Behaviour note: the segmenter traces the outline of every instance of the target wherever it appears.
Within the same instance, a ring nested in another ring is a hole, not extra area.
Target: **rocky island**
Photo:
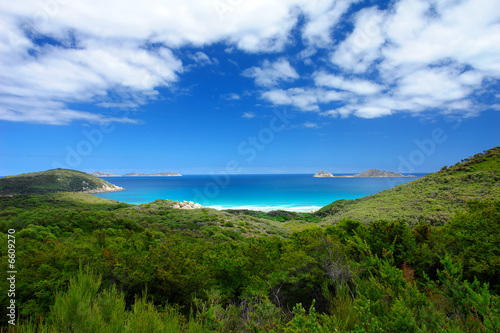
[[[402,174],[394,172],[385,171],[374,169],[370,169],[366,171],[358,174],[352,175],[335,176],[330,173],[322,171],[317,172],[313,177],[333,177],[337,178],[344,177],[342,178],[363,177],[368,177],[372,178],[379,177],[415,177],[414,175],[410,175],[406,176]]]
[[[340,176],[343,177],[416,177],[412,175],[406,176],[402,174],[394,172],[385,171],[374,169],[370,169],[366,171],[355,175],[349,176]]]
[[[318,171],[313,177],[325,178],[328,177],[335,177],[330,173],[322,171]]]

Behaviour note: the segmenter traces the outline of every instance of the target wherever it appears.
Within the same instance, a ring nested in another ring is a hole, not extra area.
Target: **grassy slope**
[[[416,180],[373,195],[354,200],[339,200],[322,208],[316,215],[324,216],[327,223],[335,222],[348,218],[366,222],[381,220],[404,219],[412,224],[422,220],[436,224],[440,224],[448,220],[456,210],[464,208],[467,201],[474,200],[500,199],[500,147],[496,147],[462,161],[451,167]]]
[[[104,180],[86,173],[78,171],[65,169],[55,169],[47,171],[23,174],[0,178],[0,196],[4,195],[27,194],[40,194],[62,192],[64,191],[79,192],[98,189],[104,186],[113,186],[112,184]]]

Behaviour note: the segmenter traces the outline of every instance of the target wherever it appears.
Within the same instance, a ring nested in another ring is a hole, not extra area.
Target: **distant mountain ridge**
[[[119,175],[111,173],[107,173],[99,171],[94,172],[90,174],[97,177],[140,177],[138,176],[145,177],[151,177],[172,176],[182,176],[182,175],[176,172],[165,172],[152,174],[138,173],[128,173],[123,175]]]

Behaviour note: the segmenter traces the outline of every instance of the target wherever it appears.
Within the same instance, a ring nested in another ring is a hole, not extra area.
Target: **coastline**
[[[112,187],[110,186],[103,186],[103,187],[98,189],[81,191],[80,191],[76,193],[87,193],[91,194],[104,193],[114,192],[121,191],[125,190],[125,188],[114,185]]]
[[[242,205],[239,206],[221,205],[208,205],[202,207],[206,208],[210,208],[218,210],[247,210],[267,212],[280,210],[301,213],[311,213],[317,211],[324,206],[264,206]]]

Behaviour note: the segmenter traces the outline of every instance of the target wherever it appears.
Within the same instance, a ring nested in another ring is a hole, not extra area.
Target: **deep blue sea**
[[[191,201],[206,206],[218,209],[241,208],[266,211],[280,209],[298,211],[309,211],[317,209],[338,199],[353,199],[376,193],[421,177],[426,174],[418,174],[414,177],[396,178],[314,178],[312,174],[297,174],[292,175],[187,175],[180,177],[103,177],[107,181],[126,189],[123,191],[95,194],[100,197],[135,204],[147,203],[159,199],[167,199],[177,201]]]

